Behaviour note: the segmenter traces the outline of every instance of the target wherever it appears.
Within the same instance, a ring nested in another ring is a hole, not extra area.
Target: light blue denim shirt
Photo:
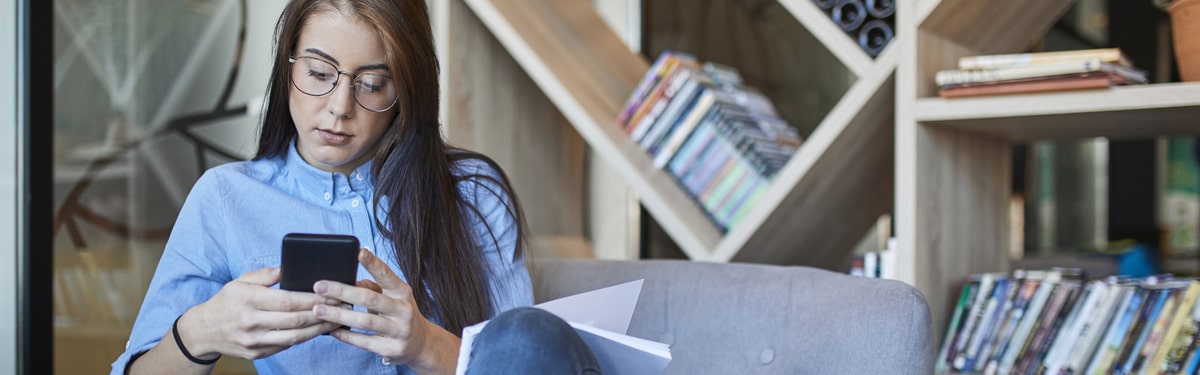
[[[407,280],[396,264],[392,244],[375,228],[375,218],[387,209],[371,207],[374,195],[369,161],[348,175],[323,171],[308,164],[298,155],[293,142],[286,156],[260,160],[230,163],[211,168],[195,183],[178,216],[135,323],[125,351],[112,365],[112,374],[121,374],[132,355],[148,351],[164,337],[177,317],[191,307],[206,301],[226,283],[246,272],[262,268],[279,266],[281,241],[285,234],[293,232],[350,234],[392,266],[394,273]],[[458,185],[465,199],[474,201],[483,217],[468,213],[484,251],[495,301],[493,315],[514,307],[531,305],[533,301],[531,283],[523,257],[514,257],[517,226],[505,205],[509,200],[493,182],[483,179],[466,179]],[[378,356],[325,335],[253,362],[260,374],[385,374],[414,373],[405,366],[384,365]],[[497,172],[481,161],[469,159],[455,165],[455,174],[461,176],[470,173],[497,176]],[[360,264],[357,279],[374,279]],[[488,234],[484,219],[495,232],[496,241]]]

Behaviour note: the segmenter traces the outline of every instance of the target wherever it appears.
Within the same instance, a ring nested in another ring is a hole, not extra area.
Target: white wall
[[[23,55],[18,53],[18,39],[24,26],[19,20],[16,1],[5,1],[0,7],[0,25],[7,25],[5,29],[0,29],[0,57],[0,76],[9,79],[0,79],[0,151],[0,174],[0,275],[4,275],[0,282],[0,374],[16,374],[18,295],[21,265],[18,261],[18,251],[24,241],[22,224],[23,208],[20,203],[23,199],[19,188],[23,180],[20,165],[24,148],[22,118],[23,114],[20,110],[17,81],[11,78],[24,76],[19,62]]]

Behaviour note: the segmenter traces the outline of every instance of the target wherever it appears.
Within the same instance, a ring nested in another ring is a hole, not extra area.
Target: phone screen
[[[282,243],[280,289],[307,292],[312,292],[314,283],[320,280],[336,281],[349,285],[355,285],[358,262],[359,241],[354,236],[331,234],[291,233],[284,236]]]

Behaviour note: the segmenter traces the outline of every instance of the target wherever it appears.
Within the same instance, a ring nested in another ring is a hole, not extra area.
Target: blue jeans
[[[599,364],[590,349],[571,326],[559,317],[540,309],[532,307],[522,307],[507,311],[492,319],[475,338],[466,373],[467,375],[492,374],[601,374]]]

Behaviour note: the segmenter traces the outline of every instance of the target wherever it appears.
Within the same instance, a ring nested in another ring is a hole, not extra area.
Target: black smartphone
[[[357,257],[359,249],[359,242],[355,236],[332,234],[288,233],[282,240],[280,289],[295,291],[312,292],[314,283],[321,280],[337,281],[348,285],[355,285],[358,264]]]

